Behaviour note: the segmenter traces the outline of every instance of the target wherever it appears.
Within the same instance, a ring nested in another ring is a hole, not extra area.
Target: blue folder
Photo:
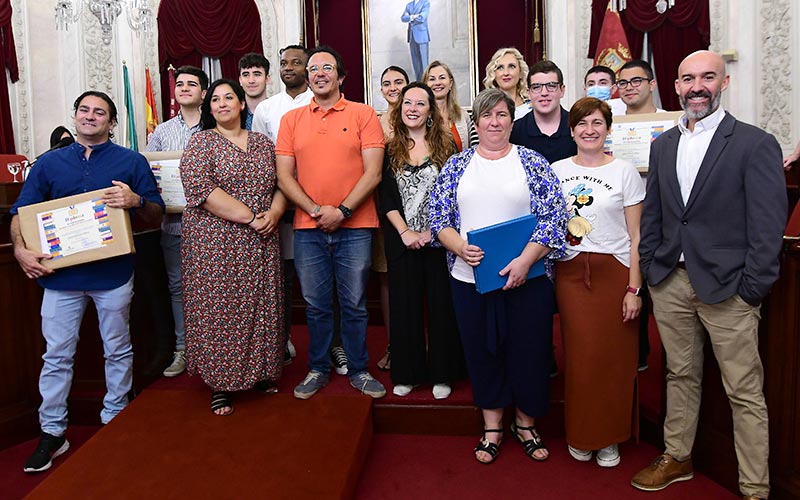
[[[479,246],[484,252],[484,256],[479,265],[473,268],[476,288],[479,293],[484,294],[502,288],[507,282],[507,276],[500,276],[499,272],[512,260],[520,255],[527,244],[537,224],[537,217],[532,214],[490,226],[466,232],[468,244]],[[545,274],[544,260],[540,259],[530,268],[527,279]]]

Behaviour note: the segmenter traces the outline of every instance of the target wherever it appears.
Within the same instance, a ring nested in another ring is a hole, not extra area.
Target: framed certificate
[[[155,152],[143,152],[156,179],[159,191],[165,204],[167,213],[182,213],[186,204],[186,202],[180,175],[180,161],[183,151],[178,149],[177,151]]]
[[[647,173],[649,165],[650,144],[662,133],[677,125],[679,119],[683,112],[674,112],[653,113],[630,115],[614,115],[611,133],[607,136],[605,148],[616,158],[627,160],[635,166],[640,173]]]

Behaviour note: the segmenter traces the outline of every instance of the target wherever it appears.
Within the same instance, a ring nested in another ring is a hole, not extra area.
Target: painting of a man
[[[430,36],[428,28],[428,18],[430,11],[430,0],[411,0],[406,6],[401,18],[402,22],[408,23],[407,34],[407,41],[409,46],[413,69],[416,80],[420,80],[429,60],[429,48]]]

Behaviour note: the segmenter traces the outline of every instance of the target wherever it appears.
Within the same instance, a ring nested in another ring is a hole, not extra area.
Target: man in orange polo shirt
[[[346,74],[340,55],[332,49],[322,46],[310,52],[307,69],[308,83],[314,95],[309,105],[288,112],[281,120],[276,150],[279,188],[297,207],[294,220],[295,238],[294,244],[295,266],[305,301],[310,338],[308,375],[294,390],[295,398],[308,399],[328,383],[330,368],[329,348],[333,332],[333,285],[335,281],[340,305],[342,343],[348,359],[348,372],[351,386],[376,399],[385,395],[385,388],[367,372],[366,330],[368,317],[365,292],[370,267],[372,230],[378,227],[378,218],[372,193],[380,181],[384,149],[383,132],[373,109],[363,104],[347,101],[339,90]]]

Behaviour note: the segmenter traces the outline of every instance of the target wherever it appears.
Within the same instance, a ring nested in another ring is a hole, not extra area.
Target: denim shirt
[[[551,249],[545,258],[545,266],[548,277],[553,280],[553,262],[565,254],[567,214],[559,181],[545,158],[536,152],[522,147],[517,147],[519,158],[525,171],[530,195],[530,211],[537,216],[538,221],[529,241],[540,244]],[[469,148],[458,154],[452,156],[441,170],[431,195],[430,208],[432,244],[440,245],[438,233],[448,227],[453,228],[460,234],[461,221],[457,203],[457,190],[460,181],[475,152],[475,148]],[[454,253],[447,251],[448,268],[452,270],[456,257]]]

